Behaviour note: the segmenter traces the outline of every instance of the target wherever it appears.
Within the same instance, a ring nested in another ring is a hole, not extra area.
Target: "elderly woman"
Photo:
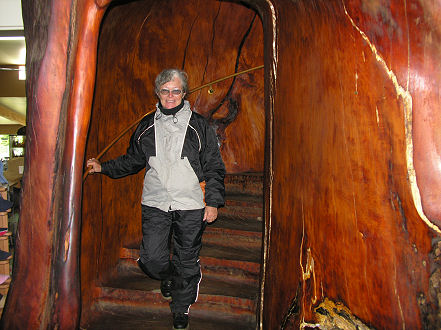
[[[214,131],[204,117],[192,111],[189,102],[184,99],[188,89],[186,72],[176,69],[168,69],[161,72],[155,79],[155,91],[159,100],[156,111],[142,120],[131,138],[126,154],[101,164],[95,159],[88,159],[87,164],[90,168],[89,173],[101,173],[113,178],[117,178],[136,173],[145,167],[146,171],[144,179],[141,204],[142,210],[142,229],[143,237],[140,249],[139,267],[149,276],[161,281],[161,292],[165,298],[172,297],[170,305],[175,329],[186,329],[188,325],[188,313],[190,305],[196,301],[201,274],[199,260],[202,234],[207,222],[212,222],[217,218],[218,208],[224,205],[224,182],[225,170]],[[171,229],[173,240],[173,255],[170,261],[169,233]],[[200,186],[201,181],[205,181],[205,197]]]

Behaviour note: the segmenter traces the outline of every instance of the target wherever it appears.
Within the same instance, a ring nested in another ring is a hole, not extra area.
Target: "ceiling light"
[[[25,37],[23,36],[0,36],[0,41],[16,41],[25,40]]]
[[[26,47],[24,47],[20,49],[19,54],[19,63],[22,64],[26,63]]]

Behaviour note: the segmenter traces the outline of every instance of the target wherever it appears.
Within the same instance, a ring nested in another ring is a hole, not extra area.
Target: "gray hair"
[[[159,73],[155,80],[155,94],[159,94],[160,87],[164,84],[171,81],[175,76],[179,78],[182,84],[182,89],[183,93],[187,93],[188,89],[188,76],[186,72],[178,69],[172,68],[170,69],[166,69]]]

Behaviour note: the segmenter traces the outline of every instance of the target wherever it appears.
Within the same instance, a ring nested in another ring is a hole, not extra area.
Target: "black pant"
[[[199,262],[199,254],[201,247],[202,234],[205,228],[206,222],[203,221],[204,209],[190,210],[180,210],[165,212],[157,208],[142,205],[142,227],[143,237],[140,249],[140,260],[146,267],[151,277],[160,280],[172,278],[173,282],[172,295],[172,302],[170,306],[172,312],[188,312],[189,306],[196,301],[198,293],[201,276],[201,272]],[[172,235],[173,245],[173,255],[170,262],[170,235]]]

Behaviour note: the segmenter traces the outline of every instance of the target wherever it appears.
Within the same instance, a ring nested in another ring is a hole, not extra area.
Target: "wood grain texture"
[[[284,328],[308,327],[323,321],[318,309],[321,303],[329,300],[347,307],[352,316],[367,327],[394,329],[438,327],[440,318],[436,284],[439,278],[431,278],[432,272],[440,267],[432,258],[432,239],[438,235],[431,225],[437,220],[426,213],[430,223],[426,222],[419,212],[414,188],[412,163],[424,162],[425,169],[415,167],[418,187],[424,190],[420,175],[431,175],[430,168],[439,162],[421,159],[420,147],[436,150],[430,139],[417,140],[418,120],[431,121],[421,103],[409,101],[423,98],[427,105],[438,105],[437,89],[431,91],[429,83],[421,95],[421,81],[432,82],[433,75],[421,68],[433,52],[432,43],[426,42],[429,32],[436,34],[438,27],[424,23],[422,29],[411,28],[424,19],[421,2],[391,2],[390,6],[382,2],[356,1],[303,1],[288,4],[275,2],[276,20],[279,24],[277,44],[285,47],[278,52],[277,84],[275,93],[272,162],[272,191],[269,248],[264,296],[264,329],[280,325]],[[428,189],[434,197],[438,189],[432,185]],[[433,136],[434,132],[426,127],[424,132]],[[410,78],[420,76],[420,81]]]
[[[28,69],[30,73],[27,88],[27,95],[39,100],[38,104],[30,102],[28,109],[27,130],[27,144],[25,162],[26,171],[23,178],[22,204],[14,260],[14,272],[8,299],[2,318],[2,328],[37,328],[40,324],[50,324],[50,300],[49,292],[51,268],[52,264],[51,256],[55,223],[52,217],[52,188],[54,184],[53,174],[55,166],[56,137],[60,114],[60,105],[65,83],[60,77],[65,76],[66,64],[66,43],[68,32],[68,19],[66,19],[66,4],[61,2],[54,6],[48,1],[38,3],[24,2],[23,6],[24,20],[26,28],[34,23],[39,27],[35,30],[27,29],[26,37],[29,37],[29,51],[27,55],[27,63],[31,63]],[[54,78],[58,82],[49,95],[44,85],[48,78],[50,69]],[[58,59],[45,57],[45,49],[55,42],[59,43],[60,47],[53,53]],[[55,11],[56,18],[65,21],[56,28],[49,23],[49,18],[44,14]],[[35,258],[28,258],[34,250],[40,252]],[[18,310],[23,311],[23,315],[18,317],[13,313]],[[38,75],[36,71],[40,71],[42,75]],[[28,299],[21,299],[25,295]],[[33,279],[32,283],[29,278]]]
[[[30,74],[27,86],[28,106],[27,139],[20,219],[15,249],[13,277],[2,319],[2,329],[76,328],[79,324],[80,306],[79,258],[80,201],[81,197],[81,179],[84,148],[92,100],[96,58],[96,48],[99,24],[104,11],[97,8],[93,1],[82,1],[75,3],[68,1],[51,1],[29,2],[23,1],[23,10],[28,48],[27,65]]]
[[[75,328],[79,318],[78,265],[81,183],[84,149],[87,158],[95,155],[118,133],[155,104],[152,81],[161,68],[175,66],[189,71],[190,88],[250,66],[265,64],[265,69],[215,86],[213,95],[202,91],[189,97],[196,110],[210,118],[217,126],[228,171],[265,171],[265,225],[261,325],[263,329],[342,325],[345,320],[366,328],[409,329],[436,328],[440,323],[441,240],[440,236],[439,111],[440,6],[437,2],[344,0],[289,1],[275,0],[242,2],[257,10],[227,1],[161,1],[114,2],[107,12],[101,30],[94,101],[91,111],[98,29],[107,1],[83,1],[24,1],[25,32],[28,39],[28,132],[22,207],[11,288],[1,323],[4,328]],[[82,317],[86,319],[95,295],[95,284],[103,280],[115,267],[121,246],[137,240],[140,234],[139,203],[143,173],[115,181],[99,176],[89,177],[84,185],[81,236]],[[128,142],[127,136],[105,156],[110,159],[124,152]],[[86,131],[90,115],[90,128],[86,145]]]
[[[110,7],[103,22],[100,36],[96,87],[86,154],[86,159],[96,155],[122,130],[146,112],[155,108],[154,79],[161,70],[170,67],[182,68],[188,72],[190,89],[239,71],[263,64],[262,24],[258,16],[253,10],[237,4],[213,1],[174,1],[165,4],[155,1],[138,1]],[[116,180],[101,176],[89,176],[84,184],[83,199],[82,264],[83,320],[87,320],[89,307],[93,302],[95,283],[104,280],[115,267],[119,259],[119,251],[122,246],[138,241],[141,236],[140,203],[144,171],[136,175]],[[213,85],[213,93],[209,94],[207,88],[189,95],[188,99],[195,110],[210,119],[220,138],[222,154],[229,172],[252,171],[263,172],[264,130],[264,112],[263,69]],[[126,151],[132,130],[104,155],[102,160],[113,159]]]

